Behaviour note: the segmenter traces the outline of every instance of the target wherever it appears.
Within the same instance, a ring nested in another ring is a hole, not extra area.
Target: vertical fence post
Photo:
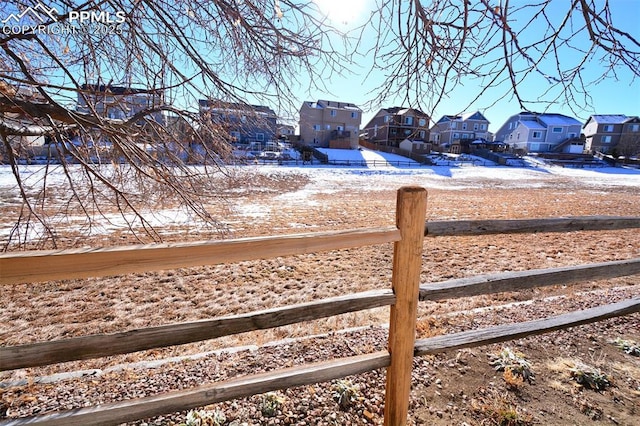
[[[384,423],[385,426],[404,426],[407,421],[414,349],[418,299],[427,203],[427,191],[421,187],[403,187],[397,191],[396,224],[401,233],[401,240],[395,243],[394,248],[392,286],[397,301],[391,306],[388,349],[391,356],[391,363],[387,371]]]

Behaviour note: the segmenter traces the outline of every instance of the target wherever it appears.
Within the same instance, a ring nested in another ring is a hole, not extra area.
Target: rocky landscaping
[[[593,215],[640,216],[640,186],[635,175],[626,185],[624,177],[592,171],[557,173],[550,171],[513,172],[507,168],[490,175],[457,176],[454,169],[434,174],[417,171],[389,173],[354,169],[332,172],[322,169],[257,171],[261,178],[227,184],[225,203],[212,203],[211,209],[226,225],[226,234],[194,228],[187,223],[167,223],[162,234],[168,241],[200,240],[393,225],[396,189],[403,185],[423,185],[429,190],[427,217],[431,220],[555,217]],[[392,245],[386,245],[231,264],[88,279],[14,285],[3,288],[0,303],[0,345],[13,345],[216,317],[390,286]],[[516,341],[414,358],[409,424],[452,425],[572,425],[595,424],[636,425],[640,416],[640,315],[632,315]],[[186,345],[105,358],[0,373],[0,422],[8,419],[157,394],[284,367],[384,350],[387,342],[388,309],[381,308],[317,321]],[[640,257],[639,230],[474,237],[428,237],[424,244],[422,284],[481,274],[574,265]],[[385,370],[379,370],[325,383],[282,390],[131,423],[138,425],[218,424],[223,425],[362,425],[383,423]],[[416,338],[421,338],[546,317],[640,296],[637,276],[420,304]],[[61,239],[67,247],[118,245],[136,241],[124,230],[80,239],[72,228]],[[15,211],[14,205],[2,204],[2,216]]]

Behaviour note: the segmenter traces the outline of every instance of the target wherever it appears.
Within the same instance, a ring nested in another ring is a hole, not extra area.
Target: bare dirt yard
[[[212,202],[211,211],[229,226],[226,238],[394,225],[396,189],[403,185],[422,185],[428,189],[428,220],[530,218],[593,215],[640,216],[640,175],[600,171],[526,170],[503,168],[484,174],[478,168],[425,170],[309,169],[284,170],[273,167],[251,172],[253,177],[226,184],[224,201]],[[13,285],[0,289],[0,344],[6,346],[217,317],[390,286],[393,246],[385,245],[223,265],[87,279]],[[640,314],[635,314],[545,335],[414,359],[409,425],[640,425]],[[0,372],[0,423],[10,419],[155,394],[304,363],[385,350],[387,339],[388,309],[377,309],[276,329],[121,356],[35,368]],[[559,233],[473,237],[427,237],[424,246],[421,284],[483,274],[584,264],[640,257],[640,230]],[[383,423],[385,370],[380,370],[335,381],[275,392],[203,407],[203,411],[216,414],[219,425],[358,425]],[[541,288],[540,289],[419,304],[418,338],[552,316],[640,296],[639,276]],[[136,242],[126,232],[118,230],[82,238],[71,229],[60,239],[65,247],[121,245]],[[163,234],[168,242],[222,238],[219,233],[182,223],[164,223]],[[186,411],[131,423],[139,425],[176,425],[187,422]],[[15,211],[15,205],[1,204],[0,217]],[[510,364],[504,372],[496,368]]]

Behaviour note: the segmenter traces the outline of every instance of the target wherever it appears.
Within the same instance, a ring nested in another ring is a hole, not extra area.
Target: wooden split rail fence
[[[30,417],[1,420],[0,425],[109,425],[146,418],[281,389],[327,381],[387,367],[387,377],[384,419],[385,425],[405,425],[407,420],[413,357],[467,347],[479,346],[567,328],[640,311],[640,296],[617,303],[543,319],[415,340],[416,313],[419,301],[455,298],[633,275],[640,273],[640,258],[560,268],[501,273],[420,285],[420,277],[424,237],[512,233],[567,232],[585,230],[617,230],[640,227],[640,217],[588,217],[526,220],[485,220],[425,222],[427,203],[426,190],[418,187],[405,187],[398,190],[396,227],[314,233],[196,243],[162,244],[107,248],[5,253],[0,255],[0,284],[4,286],[20,283],[101,276],[236,262],[389,243],[394,242],[392,288],[376,290],[255,312],[212,319],[52,341],[0,347],[0,371],[40,366],[69,361],[89,359],[194,342],[255,330],[260,330],[384,306],[390,306],[388,350],[357,356],[303,365],[152,396]]]

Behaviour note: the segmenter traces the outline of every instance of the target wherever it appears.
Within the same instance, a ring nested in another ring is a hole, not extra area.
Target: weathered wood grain
[[[216,241],[126,246],[95,249],[90,248],[80,249],[17,252],[0,254],[0,284],[8,284],[115,275],[130,273],[227,263],[341,249],[394,242],[401,238],[400,233],[395,227],[379,228],[248,238],[223,241]]]
[[[437,336],[416,341],[414,354],[418,356],[438,353],[456,349],[479,346],[517,339],[595,322],[614,317],[628,315],[633,313],[640,312],[640,296],[620,302],[574,312],[548,318],[519,323],[502,325],[489,328],[468,331],[452,334]]]
[[[68,339],[15,346],[0,347],[0,371],[39,366],[68,361],[88,359],[194,342],[255,330],[260,330],[367,309],[390,305],[396,301],[392,290],[386,289],[359,293],[300,304],[215,319],[145,328],[119,333],[86,336]]]
[[[394,251],[392,281],[392,288],[396,296],[396,303],[391,306],[390,316],[388,349],[391,355],[391,364],[387,370],[384,426],[405,425],[407,421],[411,383],[411,373],[413,365],[413,357],[419,288],[424,238],[423,229],[427,205],[427,191],[420,187],[403,187],[397,192],[396,224],[402,235],[402,239],[394,244]]]
[[[390,356],[386,350],[369,354],[294,367],[261,374],[238,378],[181,391],[177,391],[149,397],[83,408],[33,417],[24,418],[0,422],[4,426],[34,425],[61,426],[80,426],[113,425],[144,418],[200,407],[219,402],[292,387],[327,381],[386,367],[390,364]]]
[[[466,220],[444,221],[429,221],[425,223],[425,236],[463,236],[497,234],[526,233],[541,233],[556,232],[617,230],[635,228],[640,228],[640,217],[594,216],[582,217],[554,218],[505,220]]]
[[[427,284],[420,287],[420,301],[432,301],[509,291],[516,291],[546,286],[620,277],[640,274],[640,258],[575,266],[502,273],[482,275]]]

